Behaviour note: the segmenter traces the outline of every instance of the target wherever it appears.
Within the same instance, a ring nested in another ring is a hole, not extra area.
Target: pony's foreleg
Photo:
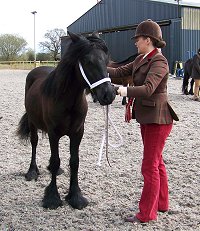
[[[25,175],[26,180],[30,181],[33,180],[37,180],[39,173],[39,172],[36,162],[36,149],[38,142],[38,138],[37,129],[34,125],[30,124],[29,123],[30,133],[30,138],[32,149],[32,154],[30,166],[28,171]]]
[[[82,209],[88,205],[88,200],[82,196],[82,194],[78,184],[78,178],[79,158],[79,147],[83,134],[83,130],[85,129],[81,129],[81,130],[78,134],[74,134],[69,137],[70,139],[70,186],[68,195],[65,198],[68,203],[74,208],[78,209]]]
[[[46,208],[55,209],[62,205],[62,202],[59,195],[56,182],[56,178],[58,170],[60,166],[60,161],[58,148],[59,138],[55,135],[49,134],[49,140],[50,144],[51,152],[50,162],[48,168],[50,170],[51,174],[52,175],[50,184],[46,187],[44,196],[43,201],[43,207]]]
[[[194,90],[193,92],[194,84],[194,79],[192,78],[190,82],[190,88],[189,93],[190,95],[194,95]]]

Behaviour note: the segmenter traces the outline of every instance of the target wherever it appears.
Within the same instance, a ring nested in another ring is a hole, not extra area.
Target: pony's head
[[[109,61],[108,49],[104,41],[95,34],[86,37],[69,32],[68,33],[72,41],[72,43],[68,51],[70,54],[70,49],[75,48],[79,50],[73,54],[78,54],[72,58],[76,60],[81,75],[79,80],[84,86],[84,88],[89,88],[96,96],[101,105],[106,105],[111,104],[114,99],[116,95],[115,90],[112,84],[108,75],[107,69],[108,59]]]

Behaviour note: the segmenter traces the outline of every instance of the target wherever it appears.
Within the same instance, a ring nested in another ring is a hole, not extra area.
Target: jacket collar
[[[148,62],[148,60],[152,58],[153,56],[159,52],[157,48],[156,48],[150,52],[145,58],[144,57],[143,59],[144,55],[138,56],[141,58],[138,59],[138,63],[137,63],[135,68],[134,71],[135,72],[136,72],[138,68],[139,68],[143,65]]]
[[[151,59],[157,52],[158,54],[158,49],[156,48],[149,53],[148,54],[146,57],[148,58],[146,59]]]

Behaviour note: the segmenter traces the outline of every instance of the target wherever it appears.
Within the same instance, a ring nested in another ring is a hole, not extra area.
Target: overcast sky
[[[34,48],[34,15],[30,13],[37,10],[37,14],[35,14],[36,36],[36,44],[37,44],[44,39],[44,34],[49,30],[56,28],[63,28],[66,32],[66,27],[76,20],[78,18],[97,3],[97,0],[1,0],[0,23],[0,34],[4,34],[7,33],[12,34],[16,34],[22,36],[28,43],[28,47]]]
[[[22,36],[28,43],[28,47],[34,48],[34,15],[30,13],[33,11],[37,11],[37,14],[35,15],[36,23],[36,45],[44,39],[44,34],[49,30],[56,28],[61,28],[66,31],[67,26],[69,25],[95,5],[97,2],[97,0],[37,0],[1,0],[0,25],[0,34],[4,34],[7,33],[12,34],[16,34]],[[198,4],[200,0],[190,0],[189,2],[197,2]],[[187,0],[186,0],[181,2],[188,2]]]

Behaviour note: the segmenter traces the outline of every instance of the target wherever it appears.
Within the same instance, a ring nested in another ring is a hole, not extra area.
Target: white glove
[[[117,91],[120,96],[125,97],[127,96],[127,87],[123,87],[121,85]]]

